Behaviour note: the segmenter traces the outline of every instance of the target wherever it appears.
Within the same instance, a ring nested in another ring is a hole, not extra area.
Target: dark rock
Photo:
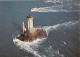
[[[47,34],[45,30],[41,28],[37,29],[34,33],[30,33],[27,31],[22,34],[18,37],[16,37],[22,41],[29,41],[30,42],[37,39],[38,38],[46,38],[47,36]]]

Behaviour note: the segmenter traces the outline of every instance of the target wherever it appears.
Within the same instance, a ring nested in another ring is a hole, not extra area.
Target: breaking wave
[[[15,36],[13,39],[14,44],[17,44],[15,45],[21,48],[19,49],[22,49],[27,52],[29,52],[38,57],[53,57],[58,56],[59,57],[63,57],[65,56],[59,53],[59,49],[57,50],[53,50],[52,46],[48,47],[44,47],[39,44],[42,44],[44,41],[44,44],[47,39],[48,38],[45,38],[37,39],[32,42],[24,42],[18,39],[17,40]],[[56,30],[62,27],[70,28],[72,26],[80,22],[78,21],[69,21],[71,22],[66,22],[64,23],[51,26],[45,26],[41,28],[43,28],[47,31],[48,35],[51,30]],[[39,51],[39,49],[40,49],[40,50]],[[43,51],[44,51],[44,52],[43,53]]]
[[[44,7],[34,8],[31,9],[31,12],[80,12],[80,2],[76,1],[71,1],[67,0],[63,1],[64,0],[60,1],[62,0],[48,0],[43,2],[48,3],[53,3],[54,5],[53,6],[49,6],[45,7],[44,5]]]
[[[56,5],[58,6],[52,6],[46,7],[34,8],[31,9],[31,12],[80,12],[79,9],[74,8],[66,6],[60,5]],[[79,3],[79,5],[80,5],[80,4]],[[60,7],[61,7],[61,8],[60,9]],[[66,8],[65,9],[65,7],[66,7]]]
[[[69,28],[74,25],[78,23],[80,21],[68,21],[70,22],[66,22],[64,23],[58,24],[51,26],[46,26],[42,27],[47,31],[48,34],[51,30],[54,30],[52,29],[56,30],[64,26],[64,27]]]
[[[38,48],[39,44],[43,42],[45,39],[43,38],[44,39],[39,39],[35,40],[32,42],[24,42],[18,39],[16,39],[16,36],[13,40],[14,44],[17,44],[15,45],[20,47],[20,49],[24,49],[23,50],[31,53],[38,57],[41,57],[36,49]]]
[[[18,39],[14,38],[13,40],[14,44],[17,44],[15,45],[21,48],[19,49],[22,49],[27,52],[29,52],[38,57],[52,57],[56,56],[63,57],[65,56],[61,54],[60,55],[59,50],[55,50],[55,52],[52,48],[52,46],[43,48],[44,47],[40,47],[40,45],[38,45],[45,41],[44,37],[43,39],[39,39],[35,40],[32,42],[25,42],[21,41]],[[38,48],[39,47],[40,50],[37,50]],[[41,50],[45,51],[44,52],[40,51]]]
[[[52,6],[46,7],[34,8],[31,9],[31,12],[71,12],[69,10],[65,9],[61,9],[59,8],[64,6],[63,5],[59,5],[57,6]]]

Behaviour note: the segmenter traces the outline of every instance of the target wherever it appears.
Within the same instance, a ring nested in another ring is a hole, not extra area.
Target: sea
[[[80,57],[80,1],[78,0],[7,0],[9,1],[5,0],[0,0],[0,57]],[[26,42],[26,41],[24,42],[16,38],[17,37],[22,33],[22,22],[24,21],[26,29],[27,27],[27,16],[30,14],[34,19],[34,27],[40,27],[46,30],[47,34],[47,37],[45,38],[40,39],[40,38],[37,39],[31,42]],[[31,11],[32,10],[34,11]]]

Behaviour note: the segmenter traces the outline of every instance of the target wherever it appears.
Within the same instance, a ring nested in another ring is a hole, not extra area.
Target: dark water
[[[45,54],[46,56],[47,57],[52,57],[54,56],[51,55],[54,54],[55,54],[55,57],[61,57],[63,56],[58,56],[61,55],[62,53],[64,56],[65,57],[80,57],[80,32],[79,34],[80,30],[80,26],[79,28],[80,24],[79,25],[80,21],[79,19],[80,19],[79,15],[80,17],[80,13],[78,12],[32,12],[31,14],[34,18],[34,24],[35,28],[37,26],[50,26],[55,25],[56,27],[56,24],[60,24],[60,26],[58,28],[50,30],[52,31],[50,32],[49,33],[49,34],[45,42],[41,44],[42,45],[38,48],[36,49],[38,49],[38,53],[40,53],[40,55]],[[34,6],[39,7],[41,7],[45,5],[44,2],[40,1],[3,1],[5,2],[1,1],[0,2],[0,57],[35,57],[35,55],[29,52],[23,50],[16,46],[13,42],[13,37],[11,37],[17,33],[18,31],[18,34],[21,30],[21,22],[24,21],[25,21],[25,25],[27,28],[27,20],[26,18],[29,13],[30,13],[30,9],[36,7]],[[76,23],[72,25],[72,24],[71,22],[69,26],[69,23],[68,26],[62,25],[63,23],[67,24],[64,22],[70,22],[73,21],[73,23]],[[56,50],[59,50],[59,54],[59,55],[58,54],[57,56],[56,54],[57,53],[52,51],[55,51]],[[52,50],[49,49],[48,51],[48,47],[50,47],[51,45]],[[52,52],[53,52],[54,53],[50,53]]]

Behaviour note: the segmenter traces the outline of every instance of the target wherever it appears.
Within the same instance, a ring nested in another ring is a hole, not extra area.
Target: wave
[[[13,39],[14,44],[17,44],[15,45],[21,48],[19,49],[22,49],[27,52],[29,52],[38,57],[53,57],[57,56],[60,57],[64,57],[64,55],[59,53],[59,49],[57,50],[53,50],[52,46],[48,47],[44,47],[40,45],[48,39],[46,38],[40,38],[42,39],[39,38],[35,40],[32,42],[24,42],[18,39],[17,40],[15,36]],[[70,28],[71,27],[80,22],[80,21],[70,21],[68,22],[63,23],[59,24],[58,24],[51,26],[47,26],[41,27],[47,31],[47,34],[49,34],[49,32],[53,30],[57,30],[62,27]],[[66,43],[64,41],[63,43],[66,45]],[[40,49],[40,50],[39,51],[39,49]],[[43,51],[44,51],[44,52],[43,53]]]
[[[20,49],[23,49],[24,51],[29,52],[35,55],[35,56],[37,56],[37,57],[54,57],[54,56],[64,57],[65,56],[59,53],[59,50],[54,50],[52,49],[52,46],[43,48],[43,47],[39,47],[40,46],[39,44],[40,44],[45,41],[45,39],[38,39],[32,42],[23,42],[23,41],[21,41],[18,39],[15,38],[13,39],[14,44],[16,44],[16,46],[20,47]],[[40,50],[37,50],[38,49],[38,46]],[[43,50],[42,52],[41,50]],[[43,51],[44,51],[44,52]]]
[[[33,42],[24,42],[18,39],[14,38],[13,40],[14,44],[17,44],[15,45],[20,47],[20,49],[24,49],[23,50],[31,53],[38,57],[41,57],[36,49],[38,48],[39,44],[43,42],[45,39],[46,38],[34,40]]]
[[[54,3],[54,5],[53,6],[41,7],[37,8],[33,8],[32,7],[31,12],[80,12],[80,2],[76,1],[71,1],[67,0],[63,1],[64,0],[60,1],[62,0],[48,0],[43,2],[48,3]]]
[[[79,9],[73,7],[69,5],[69,6],[57,5],[55,6],[50,6],[46,7],[34,8],[31,9],[31,12],[80,12]],[[80,5],[79,3],[78,5]]]
[[[63,4],[62,1],[56,0],[48,0],[43,2],[48,3],[60,4]]]
[[[64,26],[64,27],[69,28],[76,24],[80,22],[80,21],[70,21],[68,22],[63,23],[59,24],[58,24],[51,26],[46,26],[42,27],[47,31],[48,35],[51,30],[56,30]]]
[[[64,5],[59,5],[57,6],[52,6],[46,7],[34,8],[31,9],[31,12],[72,12],[66,9],[58,9]]]

